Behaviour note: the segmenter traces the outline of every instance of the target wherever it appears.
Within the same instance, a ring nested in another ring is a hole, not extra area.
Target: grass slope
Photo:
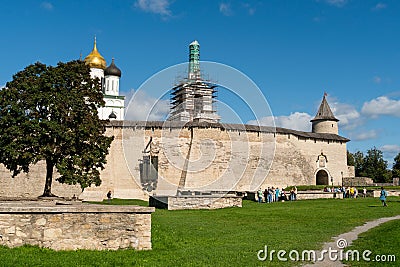
[[[331,237],[347,231],[367,221],[382,217],[392,216],[400,214],[400,203],[398,198],[389,198],[389,208],[380,207],[379,199],[367,198],[365,199],[325,200],[314,200],[265,204],[247,201],[243,201],[243,208],[230,208],[218,210],[189,210],[177,211],[157,210],[152,216],[152,251],[135,251],[131,250],[111,251],[79,251],[59,252],[28,246],[12,249],[0,247],[1,266],[264,266],[271,265],[270,261],[260,262],[257,258],[257,251],[263,249],[266,244],[269,249],[289,251],[293,249],[301,251],[307,249],[319,249],[323,242],[330,241]],[[275,259],[272,265],[277,266],[299,265],[299,262],[280,262]],[[113,200],[111,204],[129,204],[129,201]],[[132,201],[136,204],[146,204],[142,202]],[[391,236],[394,229],[386,233]],[[400,243],[395,243],[398,251]]]
[[[352,250],[356,250],[360,252],[360,261],[346,261],[346,264],[353,266],[399,266],[400,258],[400,220],[393,220],[395,221],[390,221],[359,235],[358,239],[347,249]],[[362,253],[367,250],[373,253],[368,257],[370,261],[366,261],[362,259]]]

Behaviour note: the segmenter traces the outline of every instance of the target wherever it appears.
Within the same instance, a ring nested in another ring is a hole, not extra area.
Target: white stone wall
[[[348,177],[355,177],[355,166],[348,166],[348,170],[347,175],[344,176]]]
[[[169,210],[176,210],[199,209],[217,209],[231,207],[242,207],[242,198],[237,196],[176,196],[170,196],[166,197],[161,197],[159,198],[155,197],[151,197],[150,201],[150,205],[159,208],[166,208]]]
[[[151,214],[155,208],[127,206],[79,205],[74,205],[52,206],[35,203],[18,203],[1,203],[0,210],[0,245],[11,247],[21,246],[26,244],[35,245],[56,250],[74,250],[79,249],[102,250],[114,250],[128,248],[133,248],[139,250],[147,250],[151,249]]]
[[[327,133],[338,134],[338,123],[335,121],[331,121],[327,120],[329,121],[314,121],[312,124],[312,132],[317,133]]]
[[[301,200],[318,199],[327,199],[332,198],[339,199],[343,199],[343,193],[341,192],[336,193],[328,192],[315,192],[305,191],[303,192],[298,192],[297,196],[297,200]]]
[[[17,176],[13,178],[11,172],[4,167],[4,165],[0,164],[0,198],[35,198],[43,194],[45,184],[46,176],[46,166],[45,161],[42,161],[31,167],[28,174],[22,173]],[[82,191],[79,185],[71,185],[61,184],[54,180],[60,175],[54,171],[53,176],[52,193],[56,195],[71,198],[75,194],[77,197]]]
[[[247,191],[257,190],[260,185],[263,189],[268,186],[283,187],[294,185],[316,185],[316,172],[320,169],[317,164],[317,159],[322,151],[328,160],[324,169],[329,173],[335,187],[342,184],[342,173],[347,174],[346,143],[316,139],[303,139],[291,134],[275,134],[240,131],[223,131],[213,128],[194,128],[190,154],[187,165],[185,190],[198,190],[202,191],[213,190],[219,190],[226,191],[230,190]],[[121,172],[128,171],[124,176],[131,176],[130,184],[120,183],[126,186],[134,187],[134,183],[140,186],[139,164],[143,155],[142,151],[152,136],[152,150],[158,157],[158,163],[159,179],[157,189],[153,192],[157,195],[174,194],[178,188],[188,155],[191,133],[189,128],[180,129],[150,130],[128,128],[124,131],[123,140],[127,166],[123,166],[123,162],[119,160],[112,165],[108,171],[117,169]],[[120,128],[114,128],[114,134],[123,130]],[[110,175],[115,181],[121,178]],[[271,169],[269,167],[273,158]]]
[[[108,191],[112,191],[114,198],[125,198],[148,199],[148,194],[165,195],[175,194],[182,179],[187,181],[183,190],[202,191],[218,190],[223,191],[235,190],[240,191],[256,191],[260,187],[265,188],[269,186],[280,187],[295,185],[316,185],[316,173],[320,169],[317,163],[318,156],[322,153],[327,157],[326,165],[323,169],[327,171],[335,186],[342,185],[342,172],[345,176],[347,172],[347,156],[346,143],[329,140],[313,139],[306,139],[293,134],[271,133],[221,130],[217,128],[203,128],[193,127],[193,135],[189,128],[177,129],[145,129],[141,127],[131,127],[109,126],[105,134],[115,136],[108,155],[106,168],[101,173],[102,183],[100,187],[87,188],[79,197],[89,200],[98,200],[105,199]],[[151,154],[158,157],[158,168],[159,176],[156,190],[148,193],[143,192],[140,177],[140,164],[143,157],[143,149],[152,137]],[[24,176],[11,190],[5,190],[8,196],[15,195],[32,194],[27,186],[32,183],[36,183],[38,177]],[[7,185],[8,180],[0,179],[0,188]],[[43,165],[41,170],[30,169],[36,173],[43,172]],[[27,185],[22,188],[17,187],[21,183]],[[54,182],[55,189],[59,183]],[[188,155],[190,145],[190,155]]]
[[[120,78],[117,76],[112,76],[109,75],[105,76],[105,93],[106,95],[110,95],[119,96],[119,82]]]
[[[124,120],[124,111],[125,113],[124,106],[124,100],[122,99],[111,99],[105,98],[105,103],[106,101],[105,107],[98,108],[99,118],[103,120],[107,120],[109,119],[109,115],[113,112],[115,113],[117,118],[114,120]]]

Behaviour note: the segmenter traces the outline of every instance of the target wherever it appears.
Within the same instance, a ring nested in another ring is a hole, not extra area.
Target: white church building
[[[93,50],[91,52],[84,60],[86,64],[90,67],[91,71],[91,78],[99,78],[102,84],[102,88],[104,96],[105,106],[98,109],[100,119],[105,120],[124,120],[124,106],[125,96],[119,96],[119,87],[121,75],[121,70],[115,65],[113,57],[111,64],[107,67],[105,59],[101,55],[98,51],[95,37]]]

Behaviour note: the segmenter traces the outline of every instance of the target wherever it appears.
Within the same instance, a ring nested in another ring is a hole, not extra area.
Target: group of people
[[[271,187],[267,187],[264,191],[260,188],[257,192],[258,203],[262,203],[264,201],[265,203],[269,203],[281,201],[286,201],[290,200],[291,201],[295,201],[297,198],[297,187],[293,187],[290,191],[288,195],[284,189],[283,187],[282,189]]]
[[[357,198],[359,193],[358,192],[357,188],[352,186],[347,188],[346,187],[342,187],[343,198]],[[363,193],[363,197],[365,197],[366,193],[365,196]]]
[[[269,203],[281,201],[286,201],[288,200],[293,201],[297,200],[297,188],[295,185],[290,191],[288,196],[285,191],[284,188],[280,189],[279,188],[269,187],[263,191],[261,188],[257,191],[257,198],[259,203]],[[324,192],[328,192],[341,193],[343,194],[343,198],[358,198],[358,191],[356,187],[351,186],[346,188],[345,186],[341,186],[337,188],[333,187],[332,188],[328,187],[324,187]],[[381,186],[380,198],[383,206],[387,206],[386,200],[387,194],[386,190]],[[362,196],[364,199],[367,195],[367,189],[364,187],[362,190]]]
[[[323,191],[326,192],[342,193],[343,194],[343,198],[357,198],[359,195],[358,189],[357,188],[352,186],[350,187],[349,187],[341,186],[337,188],[333,187],[332,188],[328,187],[325,187]],[[363,188],[361,195],[361,197],[365,198],[367,196],[367,192],[366,188]]]

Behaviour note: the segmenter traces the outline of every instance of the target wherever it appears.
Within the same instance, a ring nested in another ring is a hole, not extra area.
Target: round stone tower
[[[334,134],[338,135],[338,121],[339,121],[333,114],[326,99],[326,93],[325,93],[320,106],[316,115],[311,121],[312,123],[312,132],[315,133],[325,133]]]

